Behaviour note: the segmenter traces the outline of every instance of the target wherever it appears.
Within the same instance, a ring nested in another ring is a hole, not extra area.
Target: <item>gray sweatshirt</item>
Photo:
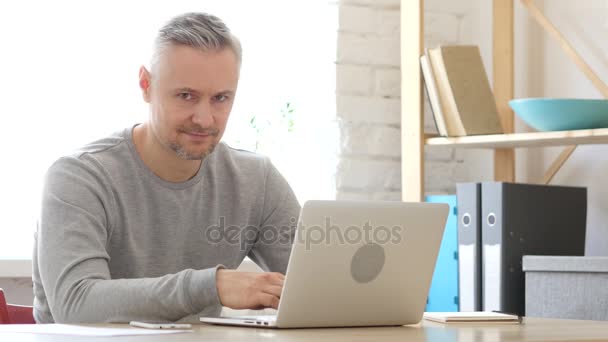
[[[248,152],[234,149],[221,142],[204,160],[197,174],[190,180],[179,183],[168,182],[155,175],[141,160],[132,141],[132,127],[121,132],[88,145],[73,155],[61,158],[52,165],[46,175],[33,259],[34,315],[37,323],[157,321],[193,320],[199,315],[219,315],[221,308],[216,286],[216,271],[219,267],[236,268],[247,255],[266,271],[285,272],[300,207],[289,185],[267,158]]]

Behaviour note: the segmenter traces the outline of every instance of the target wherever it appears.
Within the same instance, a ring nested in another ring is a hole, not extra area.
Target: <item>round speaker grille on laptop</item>
[[[385,263],[385,255],[384,248],[380,245],[376,243],[369,243],[360,247],[355,253],[351,261],[351,274],[354,280],[360,283],[368,283],[375,279],[380,273]]]

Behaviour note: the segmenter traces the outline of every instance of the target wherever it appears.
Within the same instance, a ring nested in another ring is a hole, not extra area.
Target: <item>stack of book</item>
[[[440,46],[432,49],[427,49],[425,54],[420,57],[421,67],[430,104],[439,134],[443,136],[459,136],[503,133],[494,97],[483,64],[478,46]]]

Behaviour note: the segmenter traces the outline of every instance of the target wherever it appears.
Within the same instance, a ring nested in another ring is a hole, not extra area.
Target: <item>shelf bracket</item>
[[[604,83],[584,60],[567,40],[559,31],[548,19],[536,5],[533,0],[521,0],[533,17],[541,27],[556,39],[560,46],[604,97],[608,98],[608,86]],[[552,164],[546,173],[543,178],[543,184],[548,184],[578,146],[569,146],[562,151]]]
[[[533,17],[541,26],[546,31],[556,39],[560,46],[586,76],[600,92],[604,97],[608,98],[608,85],[606,85],[583,59],[566,39],[539,9],[532,0],[522,0],[523,3],[527,8]]]
[[[564,148],[562,151],[549,168],[543,177],[542,184],[549,184],[555,175],[561,168],[577,147],[579,145],[575,145]]]

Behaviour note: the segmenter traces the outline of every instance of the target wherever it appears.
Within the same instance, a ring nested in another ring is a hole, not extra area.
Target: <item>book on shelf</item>
[[[436,83],[429,59],[428,54],[425,54],[420,57],[420,62],[427,96],[438,133],[442,136],[448,136],[447,128],[443,116],[441,106],[439,100],[439,95]]]
[[[478,46],[440,46],[436,48],[426,50],[426,54],[421,57],[421,67],[429,100],[440,136],[458,136],[492,134],[498,134],[503,133],[499,118],[494,96],[488,80]]]

